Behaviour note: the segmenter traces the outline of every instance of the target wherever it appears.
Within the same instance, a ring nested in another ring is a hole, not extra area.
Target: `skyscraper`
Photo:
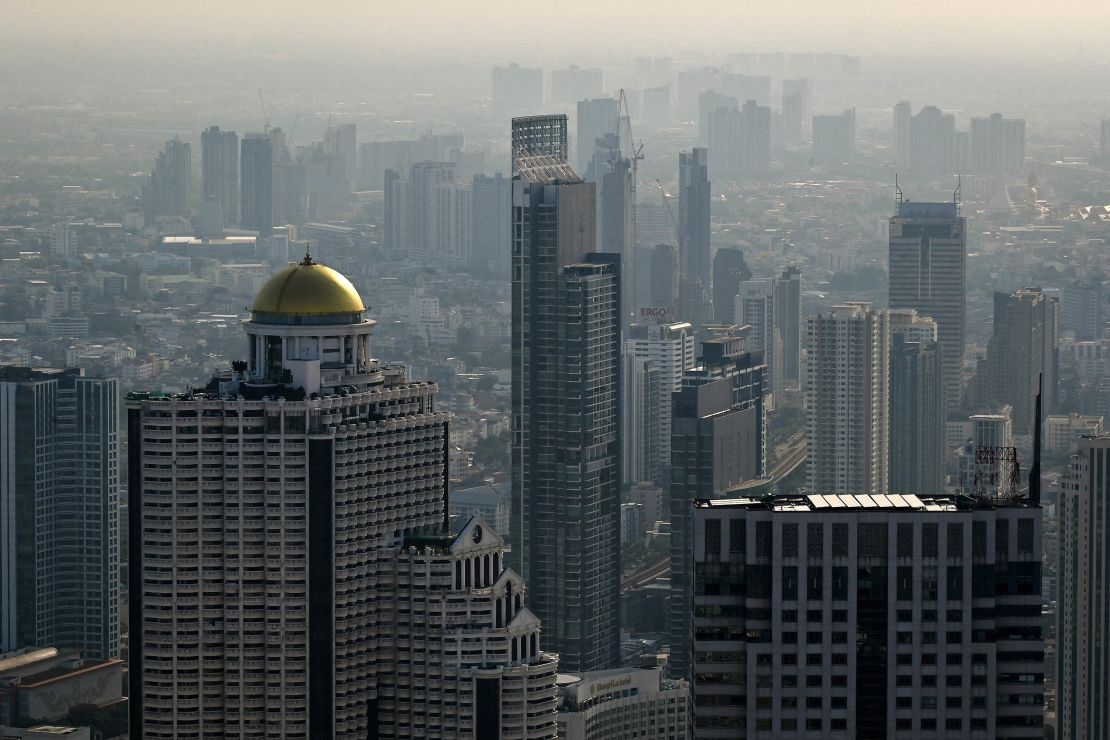
[[[738,109],[718,109],[710,113],[709,126],[709,176],[715,180],[740,180],[765,178],[769,172],[770,160],[771,112],[769,107],[759,105],[753,100],[748,100]]]
[[[1106,597],[1105,560],[1110,534],[1103,523],[1110,494],[1110,435],[1080,438],[1078,452],[1072,456],[1066,484],[1061,486],[1059,496],[1056,612],[1058,737],[1062,740],[1083,740],[1110,735],[1110,716],[1107,712],[1108,697],[1105,688],[1110,680],[1110,662],[1106,657],[1110,641],[1110,605]]]
[[[1050,413],[1055,405],[1058,361],[1059,302],[1038,289],[1028,288],[1010,294],[995,292],[994,297],[994,330],[987,346],[986,356],[977,365],[971,400],[976,408],[986,409],[1008,404],[1013,405],[1013,426],[1016,434],[1028,434],[1032,432],[1033,410],[1032,400],[1038,390],[1038,378],[1043,378],[1043,406]]]
[[[692,684],[694,737],[959,738],[1033,739],[1043,737],[1044,649],[1041,608],[1042,515],[1039,504],[1026,499],[986,501],[941,494],[876,497],[860,494],[734,496],[725,501],[699,500],[693,510]],[[1076,738],[1103,737],[1096,733],[1079,733]]]
[[[620,420],[620,256],[598,253],[595,243],[595,184],[582,182],[563,156],[517,154],[513,188],[513,399],[513,559],[531,589],[533,605],[567,670],[582,671],[615,666],[619,660]],[[565,116],[561,138],[565,142]]]
[[[328,153],[342,158],[342,178],[346,183],[347,192],[353,191],[356,181],[357,164],[356,160],[357,150],[357,134],[356,123],[346,123],[329,128],[326,135],[325,146]]]
[[[1021,119],[1005,119],[998,112],[986,117],[972,117],[970,124],[970,142],[972,166],[977,173],[1003,175],[1021,172],[1024,165],[1025,149],[1025,121]]]
[[[671,444],[671,395],[680,390],[684,372],[695,365],[695,338],[690,323],[678,322],[665,324],[634,324],[630,326],[624,343],[625,371],[623,412],[625,416],[624,455],[624,480],[629,483],[649,481],[663,487],[668,487]],[[629,385],[629,379],[636,381],[636,385]]]
[[[809,79],[804,77],[797,79],[783,79],[782,84],[782,141],[787,144],[797,144],[803,140],[803,123],[809,115],[812,97],[812,86]]]
[[[830,115],[818,115],[813,117],[813,159],[817,164],[832,165],[846,163],[855,157],[856,135],[855,109],[849,109],[840,114]]]
[[[495,176],[479,175],[474,176],[471,192],[471,268],[486,274],[500,276],[508,279],[511,266],[511,181],[499,172]]]
[[[167,142],[163,150],[158,156],[143,191],[144,218],[146,225],[154,225],[159,219],[172,218],[189,218],[191,210],[191,190],[192,180],[191,157],[191,145],[175,138]]]
[[[801,333],[801,280],[799,268],[789,264],[775,280],[773,291],[775,303],[774,310],[775,333],[777,334],[782,350],[781,363],[777,357],[773,361],[783,386],[796,386],[800,380]]]
[[[710,185],[708,175],[707,150],[703,148],[695,148],[689,152],[681,152],[679,156],[679,213],[678,224],[682,271],[688,278],[698,281],[707,292],[710,288],[711,269],[710,238]]]
[[[435,409],[436,385],[408,379],[402,366],[380,364],[370,355],[374,321],[364,317],[364,303],[347,278],[308,258],[275,274],[256,296],[246,328],[248,361],[216,375],[205,388],[175,396],[134,393],[128,397],[130,686],[131,733],[148,738],[231,736],[247,738],[308,738],[423,737],[431,731],[468,726],[522,738],[554,736],[555,658],[540,651],[537,620],[523,604],[524,584],[504,567],[504,548],[498,536],[472,520],[458,537],[446,536],[448,415]]]
[[[930,203],[898,200],[896,215],[889,220],[889,306],[894,309],[911,308],[933,319],[937,325],[937,339],[941,357],[947,410],[951,411],[958,407],[962,399],[963,353],[965,340],[966,268],[966,221],[955,202]]]
[[[896,494],[932,495],[944,491],[943,459],[945,418],[941,360],[937,343],[937,325],[930,317],[918,315],[913,309],[890,310],[891,353],[890,357],[889,454],[889,492]]]
[[[506,67],[494,67],[492,71],[492,104],[498,110],[512,114],[527,110],[534,110],[543,106],[544,79],[542,69],[521,67],[515,62]]]
[[[593,99],[578,100],[575,147],[577,168],[579,173],[586,173],[593,159],[597,140],[604,138],[606,134],[618,135],[618,101],[612,98],[597,98]]]
[[[553,104],[568,104],[583,100],[600,96],[603,90],[603,70],[596,68],[580,68],[576,65],[571,65],[567,68],[552,70],[550,74],[550,99]]]
[[[766,476],[766,369],[761,353],[747,351],[743,338],[727,331],[704,342],[698,364],[684,373],[680,392],[673,395],[671,441],[671,544],[670,597],[668,625],[671,647],[668,669],[673,676],[689,676],[691,663],[690,644],[692,605],[692,530],[693,500],[697,498],[727,498],[731,490],[743,483]]]
[[[38,645],[79,650],[84,659],[107,660],[119,657],[119,451],[118,380],[85,377],[82,370],[0,367],[0,512],[0,610],[0,652]]]
[[[745,261],[743,251],[733,247],[724,247],[717,250],[713,257],[712,276],[712,293],[714,322],[721,325],[731,325],[737,322],[735,312],[735,298],[739,292],[742,283],[751,279],[752,274]]]
[[[221,131],[218,126],[211,126],[201,134],[202,161],[202,212],[207,208],[216,208],[218,212],[216,217],[221,229],[225,226],[239,223],[239,143],[237,134],[233,131]]]
[[[779,391],[778,371],[774,364],[776,357],[781,358],[780,336],[775,332],[774,308],[775,308],[774,292],[775,280],[760,278],[739,283],[734,301],[735,324],[749,327],[748,345],[751,350],[763,353],[764,361],[767,365],[767,387],[768,395],[772,396]]]
[[[240,162],[241,171],[240,178],[240,199],[241,215],[240,224],[242,228],[257,231],[261,238],[269,238],[273,224],[273,151],[272,142],[268,134],[248,133],[242,138]]]
[[[909,165],[916,171],[927,174],[945,174],[954,170],[957,164],[957,147],[954,115],[943,113],[934,106],[926,106],[910,117],[909,139],[910,153]]]
[[[910,166],[912,158],[911,149],[911,128],[912,108],[909,101],[901,101],[894,106],[893,113],[893,132],[894,158],[897,165],[902,166]]]
[[[887,492],[888,472],[888,398],[889,326],[886,312],[872,309],[868,303],[858,302],[835,306],[827,313],[809,317],[807,321],[807,352],[805,394],[807,417],[807,491],[819,494],[882,494]]]

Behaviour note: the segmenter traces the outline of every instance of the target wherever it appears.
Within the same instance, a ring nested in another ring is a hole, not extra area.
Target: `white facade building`
[[[1044,451],[1058,453],[1072,453],[1077,449],[1080,439],[1085,436],[1100,436],[1103,432],[1103,417],[1098,415],[1082,415],[1075,413],[1060,415],[1047,415],[1044,420],[1044,430],[1045,434],[1044,445]]]
[[[651,738],[655,740],[685,740],[688,736],[689,688],[687,682],[664,679],[661,668],[637,668],[633,667],[573,674],[562,674],[558,677],[559,691],[558,737],[568,740],[632,740],[636,738]]]

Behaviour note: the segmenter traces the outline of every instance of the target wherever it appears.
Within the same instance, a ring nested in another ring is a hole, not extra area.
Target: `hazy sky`
[[[137,42],[175,46],[182,43],[231,42],[245,46],[336,43],[368,51],[511,50],[533,49],[539,58],[591,49],[596,54],[633,49],[640,53],[673,53],[685,50],[756,50],[873,52],[1005,58],[1059,55],[1062,60],[1110,60],[1110,4],[1103,0],[885,0],[658,0],[649,3],[626,0],[550,0],[540,3],[511,0],[157,0],[0,0],[0,39],[21,41],[40,47],[57,42]]]

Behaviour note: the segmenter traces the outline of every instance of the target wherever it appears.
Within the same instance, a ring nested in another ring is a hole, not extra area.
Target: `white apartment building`
[[[1044,420],[1044,447],[1045,451],[1057,453],[1072,453],[1077,449],[1080,439],[1085,436],[1100,436],[1103,432],[1103,417],[1099,415],[1082,415],[1075,413],[1060,415],[1047,415]]]
[[[685,740],[688,736],[689,687],[687,682],[664,679],[661,668],[643,668],[629,667],[575,674],[561,674],[558,678],[559,705],[558,724],[558,737],[568,740],[632,740],[638,738],[651,738],[655,740]]]

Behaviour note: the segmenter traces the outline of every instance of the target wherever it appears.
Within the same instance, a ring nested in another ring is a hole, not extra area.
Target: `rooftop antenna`
[[[901,189],[899,185],[897,171],[895,174],[896,204],[901,204],[903,201],[903,194]]]
[[[958,174],[958,180],[957,187],[953,193],[953,202],[957,209],[958,212],[961,203],[960,194],[962,184],[962,174]]]
[[[1028,498],[1031,506],[1039,506],[1041,498],[1041,465],[1042,419],[1043,373],[1038,373],[1038,390],[1035,400],[1035,413],[1033,447],[1033,461],[1030,469],[1028,489],[1029,493]]]

